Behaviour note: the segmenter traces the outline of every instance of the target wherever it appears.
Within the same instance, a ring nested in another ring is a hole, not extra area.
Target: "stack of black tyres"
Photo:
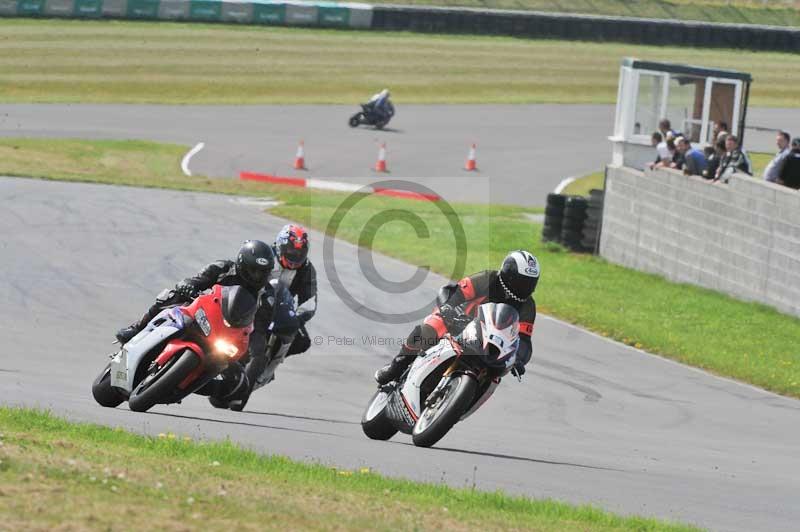
[[[561,242],[562,223],[567,196],[559,194],[551,193],[547,197],[547,203],[546,207],[542,237],[543,242]]]
[[[586,251],[595,252],[597,249],[597,245],[601,226],[604,194],[604,190],[592,189],[588,201],[588,206],[586,210],[586,218],[584,223],[581,244]]]
[[[561,242],[564,246],[573,251],[584,251],[581,241],[583,237],[583,230],[584,224],[587,214],[588,200],[581,196],[568,196],[565,202],[564,215],[562,223]]]

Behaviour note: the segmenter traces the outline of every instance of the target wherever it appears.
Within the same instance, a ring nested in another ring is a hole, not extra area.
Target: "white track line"
[[[204,142],[199,142],[196,146],[186,153],[182,160],[181,164],[181,168],[183,172],[186,176],[192,176],[191,172],[188,167],[191,157],[197,153],[205,147]]]
[[[554,190],[553,193],[557,194],[561,194],[564,189],[567,186],[571,183],[576,180],[576,177],[569,177],[564,179],[563,179]]]

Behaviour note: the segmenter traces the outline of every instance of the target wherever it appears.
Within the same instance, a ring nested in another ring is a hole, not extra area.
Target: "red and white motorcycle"
[[[211,290],[198,296],[191,304],[164,309],[144,329],[121,348],[94,381],[92,388],[94,398],[100,405],[113,408],[127,400],[131,410],[144,412],[157,404],[175,403],[203,387],[231,364],[246,355],[257,306],[256,298],[243,287],[214,285]]]
[[[467,418],[485,403],[499,384],[502,377],[511,371],[514,365],[519,344],[519,315],[514,308],[506,304],[487,303],[480,306],[476,318],[456,337],[446,335],[442,341],[419,356],[398,381],[380,387],[369,402],[361,421],[363,431],[371,439],[388,440],[399,431],[412,435],[413,443],[418,446],[430,447],[443,438],[456,423]]]

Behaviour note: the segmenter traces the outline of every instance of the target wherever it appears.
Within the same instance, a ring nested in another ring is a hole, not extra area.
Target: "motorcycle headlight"
[[[205,336],[209,335],[211,331],[211,325],[206,314],[202,308],[197,311],[195,315],[195,319]]]
[[[215,341],[214,347],[216,352],[223,354],[230,358],[235,357],[238,353],[238,349],[236,346],[225,340],[219,340]]]

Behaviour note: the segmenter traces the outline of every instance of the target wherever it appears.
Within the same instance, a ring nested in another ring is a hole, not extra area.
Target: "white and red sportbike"
[[[506,304],[487,303],[480,306],[476,318],[456,337],[447,335],[438,344],[419,356],[398,381],[380,387],[369,402],[361,421],[363,432],[371,439],[388,440],[399,431],[411,435],[415,446],[429,447],[438,442],[459,421],[465,419],[487,401],[499,384],[502,377],[511,371],[516,361],[516,354],[519,343],[519,315],[514,308]]]
[[[113,408],[127,400],[131,410],[143,412],[158,404],[176,403],[204,386],[216,377],[232,363],[243,357],[247,352],[258,302],[247,290],[239,286],[214,285],[210,290],[194,299],[190,304],[166,308],[153,318],[146,327],[113,355],[111,361],[96,378],[92,387],[93,396],[100,405]]]

